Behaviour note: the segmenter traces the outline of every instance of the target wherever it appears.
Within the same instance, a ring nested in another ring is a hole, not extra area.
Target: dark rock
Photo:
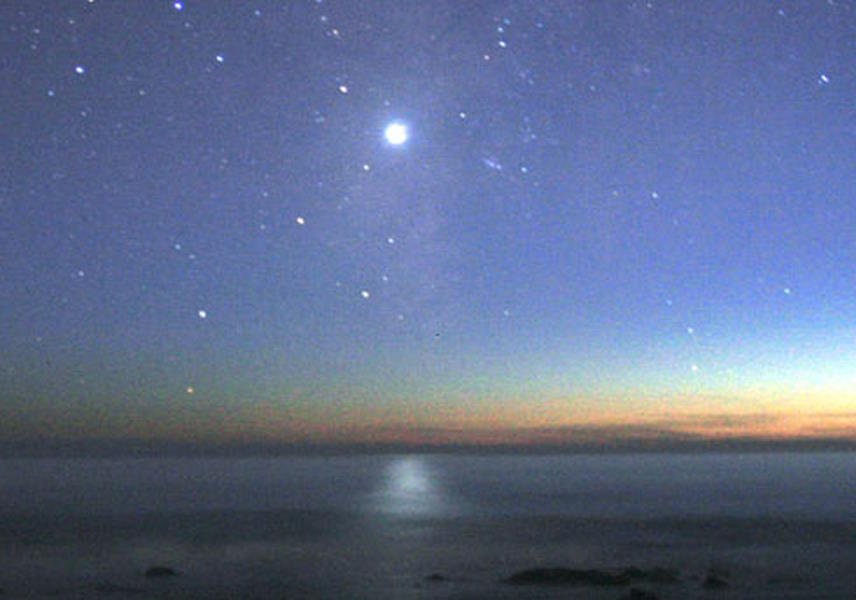
[[[658,600],[658,596],[650,591],[637,588],[631,588],[628,594],[622,596],[621,600]]]
[[[637,582],[643,582],[659,584],[669,584],[679,582],[677,572],[660,567],[647,570],[632,566],[615,572],[594,569],[540,568],[525,570],[514,573],[505,581],[510,584],[521,585],[535,585],[539,584],[550,585],[607,586],[614,586],[627,585]]]
[[[623,574],[633,581],[642,581],[661,584],[671,583],[675,583],[679,581],[678,577],[676,572],[660,567],[656,567],[649,570],[645,570],[637,567],[629,567],[622,570]]]
[[[674,571],[660,567],[656,567],[648,571],[646,581],[653,583],[677,583],[679,580],[678,573]]]
[[[723,589],[729,586],[728,582],[724,578],[719,575],[715,573],[708,573],[704,580],[702,585],[704,589],[712,590]]]
[[[446,582],[450,579],[439,573],[433,573],[425,578],[426,581],[433,582]]]
[[[511,575],[505,582],[514,585],[554,585],[577,586],[617,586],[628,585],[632,579],[624,573],[615,574],[604,571],[592,569],[585,570],[561,568],[536,568],[517,572]]]
[[[155,578],[176,576],[177,572],[173,569],[169,567],[163,566],[152,566],[145,571],[145,577],[150,578]]]

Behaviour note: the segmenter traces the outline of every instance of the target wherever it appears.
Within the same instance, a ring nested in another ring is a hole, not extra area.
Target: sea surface
[[[598,598],[618,600],[630,592],[630,586],[515,586],[503,581],[516,571],[539,567],[615,570],[627,567],[672,569],[677,583],[633,583],[661,598],[856,598],[856,453],[682,454],[509,456],[391,455],[332,457],[0,460],[0,586],[3,598]],[[153,565],[170,566],[178,576],[147,579],[143,573]],[[728,585],[720,590],[704,589],[704,581],[711,573]]]

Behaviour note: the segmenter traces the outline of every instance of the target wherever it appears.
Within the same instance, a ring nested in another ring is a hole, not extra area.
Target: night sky
[[[591,2],[332,1],[246,2],[76,0],[64,2],[5,1],[0,8],[0,273],[0,440],[9,443],[106,442],[184,443],[205,446],[249,444],[602,442],[619,438],[856,437],[856,4],[847,1]]]

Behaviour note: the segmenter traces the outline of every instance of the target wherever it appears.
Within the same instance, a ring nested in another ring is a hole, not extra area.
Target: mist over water
[[[53,459],[0,461],[0,557],[7,569],[0,572],[0,586],[13,596],[89,596],[145,593],[157,597],[230,595],[332,597],[357,594],[366,597],[526,597],[526,592],[497,583],[515,570],[541,565],[599,568],[635,565],[676,568],[689,580],[714,566],[733,574],[732,597],[852,597],[856,564],[856,453],[483,456],[429,455],[215,459]],[[183,574],[169,582],[150,582],[140,575],[152,564],[170,564]],[[427,586],[424,577],[438,571],[453,580],[442,586]],[[688,597],[694,589],[661,590],[662,597]],[[791,575],[786,589],[769,583]]]

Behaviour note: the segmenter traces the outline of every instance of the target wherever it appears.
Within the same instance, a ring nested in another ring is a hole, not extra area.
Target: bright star
[[[408,130],[406,125],[401,122],[392,122],[384,129],[384,137],[389,144],[398,146],[406,142],[408,138]]]

